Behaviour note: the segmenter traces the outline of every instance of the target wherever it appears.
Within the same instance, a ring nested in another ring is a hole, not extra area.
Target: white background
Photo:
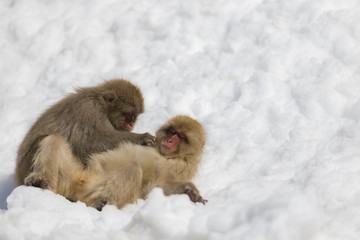
[[[320,0],[316,1],[294,0],[173,0],[81,0],[75,1],[53,0],[0,0],[0,239],[203,239],[298,240],[359,239],[360,231],[360,2],[356,0]],[[205,205],[191,203],[186,195],[165,197],[160,189],[155,189],[146,200],[120,210],[107,205],[101,213],[80,203],[71,203],[62,197],[51,192],[30,187],[16,187],[13,179],[17,149],[28,129],[42,112],[77,87],[91,86],[115,77],[123,77],[138,85],[144,93],[146,108],[135,127],[134,132],[154,132],[164,121],[177,114],[186,114],[200,121],[207,131],[207,143],[201,166],[194,181],[209,203]]]

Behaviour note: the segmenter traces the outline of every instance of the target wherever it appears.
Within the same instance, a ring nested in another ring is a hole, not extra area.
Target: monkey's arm
[[[148,133],[139,134],[125,131],[109,131],[104,134],[98,135],[95,134],[91,135],[90,134],[83,137],[79,134],[72,134],[68,140],[70,144],[74,154],[86,164],[88,156],[92,154],[103,152],[115,149],[122,143],[128,142],[140,145],[154,146],[156,141],[155,137]]]
[[[116,137],[119,141],[120,142],[128,141],[139,145],[154,146],[155,146],[156,142],[156,138],[150,134],[148,133],[139,134],[137,133],[122,131],[117,131],[117,132],[114,137]]]
[[[204,204],[204,205],[209,201],[207,200],[202,198],[199,191],[196,187],[192,182],[178,182],[174,181],[172,182],[168,182],[162,185],[163,190],[165,195],[180,194],[187,194],[192,202],[199,202]]]

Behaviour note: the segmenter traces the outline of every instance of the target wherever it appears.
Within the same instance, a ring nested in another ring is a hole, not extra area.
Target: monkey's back
[[[15,173],[15,177],[18,185],[24,184],[24,179],[31,170],[34,156],[36,153],[40,142],[47,136],[54,134],[64,137],[69,143],[72,150],[74,150],[74,146],[73,142],[77,140],[83,142],[90,139],[75,139],[81,136],[85,136],[92,137],[85,132],[90,132],[91,129],[86,129],[81,127],[81,122],[91,120],[90,114],[94,114],[94,107],[98,111],[99,106],[88,101],[80,101],[85,97],[78,94],[71,94],[55,104],[45,111],[35,122],[29,130],[21,144],[18,150]],[[79,109],[87,109],[80,114]],[[81,154],[76,154],[75,150],[74,154],[78,156]]]

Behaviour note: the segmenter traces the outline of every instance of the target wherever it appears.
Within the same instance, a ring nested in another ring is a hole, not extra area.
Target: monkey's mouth
[[[171,148],[162,143],[160,146],[160,149],[162,153],[166,155],[167,154],[169,154],[173,152],[175,150]]]
[[[164,144],[161,144],[161,148],[164,149],[170,150],[170,148]]]
[[[126,123],[125,126],[129,131],[132,131],[134,127],[134,124],[132,123]]]

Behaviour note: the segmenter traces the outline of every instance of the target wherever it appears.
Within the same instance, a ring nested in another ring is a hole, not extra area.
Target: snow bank
[[[358,239],[360,222],[360,125],[360,10],[358,1],[255,0],[149,1],[106,0],[102,1],[50,1],[2,0],[0,4],[0,109],[0,239],[236,239],[297,240]],[[45,190],[15,185],[13,178],[17,148],[30,126],[41,112],[77,87],[94,85],[112,77],[124,77],[136,83],[144,93],[146,110],[135,127],[134,132],[153,132],[167,119],[177,114],[188,114],[203,123],[208,136],[205,154],[195,182],[208,202],[206,206],[191,203],[186,196],[165,197],[160,189],[155,189],[148,199],[120,210],[107,205],[101,213],[80,203],[71,203],[62,197]]]

